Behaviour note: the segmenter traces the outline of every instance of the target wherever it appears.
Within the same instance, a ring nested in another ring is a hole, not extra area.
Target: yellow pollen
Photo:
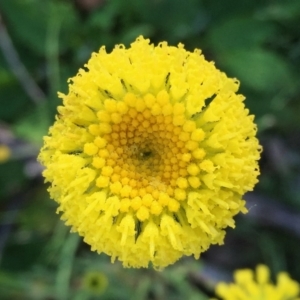
[[[138,209],[137,213],[137,217],[140,221],[144,221],[149,218],[149,209],[144,206],[142,206]]]
[[[102,168],[102,170],[101,174],[104,176],[105,176],[109,177],[113,172],[114,171],[112,167],[108,166],[106,166]]]
[[[189,120],[185,122],[183,126],[183,130],[186,132],[194,132],[196,129],[196,125],[194,121],[191,121]]]
[[[107,166],[114,167],[116,162],[115,159],[111,158],[110,158],[106,160],[106,164]]]
[[[191,154],[189,153],[184,153],[183,155],[182,153],[181,160],[184,162],[189,162],[191,159]]]
[[[150,213],[154,215],[159,215],[162,211],[163,208],[162,207],[158,202],[154,201],[155,202],[152,202],[150,209]]]
[[[177,188],[174,191],[174,195],[175,199],[180,201],[185,200],[186,196],[186,194],[185,189]]]
[[[110,112],[108,113],[113,113],[117,111],[117,104],[115,100],[111,99],[106,99],[104,102],[104,104],[106,111]]]
[[[130,199],[126,198],[122,199],[122,200],[120,204],[120,211],[123,212],[128,212],[130,207],[131,203]]]
[[[124,185],[121,190],[120,193],[121,196],[124,197],[129,197],[130,195],[130,193],[132,189],[129,185]]]
[[[89,131],[92,135],[96,136],[100,134],[100,132],[99,125],[93,124],[89,126]]]
[[[131,200],[131,205],[132,209],[136,211],[141,207],[142,203],[142,201],[140,197],[134,197],[132,201]]]
[[[111,180],[113,183],[119,181],[120,179],[120,175],[118,174],[114,174],[111,176]]]
[[[130,108],[128,112],[128,116],[133,119],[135,119],[136,118],[138,113],[136,109],[132,108]]]
[[[107,187],[109,183],[109,178],[105,176],[99,176],[97,180],[96,181],[96,185],[100,188]]]
[[[108,123],[101,123],[101,125],[99,127],[100,134],[107,134],[112,132],[112,128],[110,124]]]
[[[204,149],[200,148],[195,149],[192,153],[192,155],[195,159],[200,160],[204,158],[206,153],[205,153]]]
[[[186,189],[188,187],[188,183],[186,178],[180,177],[179,177],[176,182],[178,187],[181,189]]]
[[[123,177],[121,180],[122,185],[128,185],[130,181],[131,180],[127,177]]]
[[[91,156],[95,155],[98,151],[98,147],[94,144],[92,143],[88,143],[84,145],[84,153],[86,153],[86,154]]]
[[[173,108],[173,113],[176,117],[176,115],[180,115],[184,113],[185,111],[185,107],[183,103],[175,103],[174,107]]]
[[[191,139],[194,141],[199,142],[203,140],[205,136],[205,135],[204,131],[200,128],[196,129],[194,129],[191,135]]]
[[[112,122],[116,124],[119,124],[122,120],[122,118],[120,114],[118,113],[112,113],[111,118]]]
[[[161,111],[161,108],[159,104],[158,103],[154,103],[151,109],[152,116],[153,115],[155,116],[160,115]]]
[[[119,194],[121,189],[122,189],[122,184],[118,181],[115,182],[110,185],[110,190],[113,192],[111,193],[118,194]],[[113,177],[115,175],[114,173]]]
[[[107,145],[107,141],[103,138],[99,137],[96,137],[94,141],[94,143],[97,147],[102,148],[103,148]]]
[[[205,159],[207,160],[202,161],[199,165],[200,169],[205,171],[209,173],[212,173],[213,172],[215,168],[212,162],[212,161]]]
[[[192,176],[188,178],[188,181],[191,187],[195,189],[199,187],[201,184],[200,179],[198,177]]]
[[[172,212],[177,212],[180,206],[179,202],[174,199],[170,199],[170,200],[168,204],[168,209]]]
[[[152,195],[148,194],[147,193],[144,197],[143,195],[142,201],[143,205],[147,207],[150,207],[152,203],[153,199]]]
[[[147,94],[144,98],[145,103],[148,108],[151,109],[152,109],[152,107],[154,104],[156,100],[154,96],[151,94]]]
[[[128,106],[123,102],[118,102],[117,105],[117,110],[121,115],[125,115],[123,114],[127,113],[128,109]]]
[[[180,141],[185,142],[187,142],[190,138],[190,134],[186,132],[181,132],[181,134],[179,136]]]
[[[164,193],[160,193],[159,196],[158,201],[161,206],[167,206],[170,200],[170,199],[169,195]]]
[[[175,117],[174,115],[173,121],[173,125],[176,126],[180,126],[184,124],[185,120],[185,116],[183,115],[176,115]]]
[[[172,114],[173,110],[173,106],[171,104],[167,104],[162,107],[162,112],[164,116],[168,116]]]
[[[197,142],[190,140],[185,144],[186,149],[190,150],[191,151],[196,150],[198,147],[198,142]]]
[[[137,100],[135,95],[131,93],[127,93],[124,98],[124,102],[130,107],[135,107],[136,105]]]
[[[94,157],[93,160],[92,164],[95,168],[99,169],[103,167],[105,164],[105,159],[101,157]]]
[[[108,112],[104,111],[99,111],[97,114],[97,116],[99,120],[100,121],[104,123],[109,123],[111,119],[110,116],[110,114]]]
[[[194,176],[198,174],[200,171],[199,167],[195,164],[193,163],[191,164],[189,164],[187,168],[187,170],[189,174]]]

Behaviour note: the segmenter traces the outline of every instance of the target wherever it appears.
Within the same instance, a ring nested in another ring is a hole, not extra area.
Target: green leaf
[[[14,35],[22,42],[30,47],[32,51],[36,53],[43,54],[44,53],[48,11],[47,10],[44,1],[30,0],[18,0],[12,1],[0,0],[0,7],[2,11],[3,17],[9,30],[11,29]]]
[[[48,30],[49,19],[55,19],[56,22],[62,22],[60,45],[60,49],[65,49],[72,45],[72,40],[74,40],[77,26],[79,28],[78,19],[71,4],[51,1],[27,0],[16,0],[12,1],[0,0],[0,7],[5,21],[9,31],[20,41],[35,53],[42,55],[45,53],[46,42]]]
[[[163,33],[163,38],[167,39],[168,42],[175,43],[185,38],[189,35],[197,33],[203,29],[203,21],[206,25],[207,18],[201,2],[194,0],[187,1],[175,0],[147,1],[136,1],[132,1],[136,11],[143,22],[151,24],[155,28]]]
[[[224,1],[220,1],[202,0],[203,3],[208,12],[213,23],[215,24],[221,20],[230,19],[243,15],[246,16],[253,16],[258,9],[262,6],[265,7],[264,1],[258,0],[241,0],[238,2],[235,0],[227,0],[225,5]]]
[[[7,72],[3,68],[0,72],[0,97],[1,101],[0,118],[1,119],[6,122],[12,122],[17,119],[28,109],[29,109],[32,104],[27,96],[24,92],[12,73]],[[1,68],[1,63],[0,66]]]
[[[38,106],[35,110],[23,118],[12,127],[16,135],[28,141],[33,143],[38,146],[42,146],[43,136],[46,135],[51,124],[51,119],[49,109],[47,103]]]
[[[240,48],[256,47],[268,41],[272,35],[274,35],[276,31],[274,24],[269,23],[260,21],[252,18],[245,18],[240,17],[236,18],[227,20],[223,23],[218,25],[211,29],[209,33],[208,39],[212,46],[216,51],[231,51]]]
[[[14,191],[16,191],[20,189],[26,185],[27,179],[25,176],[24,171],[24,166],[18,161],[9,160],[8,162],[0,164],[0,199],[4,199]]]
[[[247,49],[237,49],[221,54],[219,60],[224,67],[225,67],[246,86],[257,91],[264,92],[277,91],[283,88],[290,90],[294,83],[292,74],[289,66],[284,59],[274,53],[257,48],[251,48]]]
[[[278,21],[293,21],[291,20],[299,21],[300,13],[300,1],[298,0],[287,0],[283,2],[278,1],[278,3],[271,3],[268,5],[258,13],[258,17],[262,19],[270,19]]]

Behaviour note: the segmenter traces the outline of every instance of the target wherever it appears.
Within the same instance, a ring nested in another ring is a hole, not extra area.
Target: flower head
[[[258,265],[256,269],[256,275],[252,270],[248,269],[240,270],[236,271],[234,275],[235,279],[235,283],[230,284],[220,283],[218,284],[216,289],[217,295],[221,297],[221,299],[226,300],[234,299],[239,300],[254,300],[258,299],[263,300],[284,300],[288,299],[293,300],[300,300],[300,287],[298,283],[290,278],[286,272],[282,272],[277,275],[277,283],[275,286],[270,280],[269,269],[264,265]]]
[[[256,126],[243,103],[244,96],[236,94],[239,84],[236,79],[227,78],[225,74],[216,69],[213,63],[206,61],[199,51],[187,52],[181,44],[176,47],[169,46],[164,41],[156,47],[140,36],[128,49],[119,44],[109,55],[103,46],[98,53],[94,53],[89,61],[71,81],[68,95],[59,94],[64,103],[58,110],[59,114],[44,143],[39,159],[46,168],[43,174],[51,184],[49,190],[51,195],[59,204],[63,220],[82,236],[92,249],[110,255],[113,260],[117,258],[123,262],[124,266],[147,267],[150,262],[156,267],[164,267],[178,260],[181,256],[193,254],[196,258],[212,244],[222,243],[225,234],[223,229],[228,226],[234,227],[233,216],[240,212],[246,212],[245,203],[242,199],[243,194],[254,187],[259,173],[257,162],[261,148],[256,137]]]
[[[83,288],[92,294],[99,295],[103,293],[106,289],[108,285],[108,280],[105,274],[101,272],[95,271],[90,271],[85,274],[83,280]]]
[[[8,161],[11,156],[11,151],[9,147],[5,145],[0,144],[0,164],[5,162]]]

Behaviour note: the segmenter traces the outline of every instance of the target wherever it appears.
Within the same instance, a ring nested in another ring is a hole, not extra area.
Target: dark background
[[[300,283],[300,83],[300,0],[260,0],[222,1],[200,0],[79,0],[75,1],[43,0],[0,0],[0,218],[0,299],[97,299],[185,299],[205,299],[213,294],[214,284],[221,280],[230,280],[235,269],[248,267],[253,268],[259,263],[268,264],[273,274],[285,270]],[[261,169],[260,181],[253,192],[245,196],[248,201],[249,214],[236,216],[236,229],[228,229],[224,246],[213,246],[197,261],[192,258],[185,258],[163,271],[123,269],[120,263],[111,264],[109,257],[91,252],[76,234],[69,234],[69,228],[65,227],[55,212],[57,204],[50,200],[41,176],[41,167],[35,160],[42,143],[42,137],[53,122],[56,108],[60,103],[56,95],[57,91],[67,92],[67,79],[75,75],[88,59],[93,51],[97,51],[104,44],[109,52],[115,44],[124,43],[127,47],[140,33],[156,44],[164,40],[173,45],[183,42],[187,50],[201,49],[207,59],[215,61],[218,68],[241,81],[240,92],[247,97],[246,104],[255,118],[259,129],[258,136],[264,149],[260,163]],[[107,288],[103,280],[104,276],[108,281]]]

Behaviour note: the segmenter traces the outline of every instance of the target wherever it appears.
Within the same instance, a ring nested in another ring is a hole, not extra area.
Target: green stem
[[[50,4],[49,8],[51,12],[48,22],[48,27],[46,43],[46,48],[47,70],[48,82],[50,94],[51,97],[55,97],[57,92],[59,88],[60,79],[59,62],[59,34],[62,20],[55,6]]]
[[[80,238],[77,234],[70,233],[66,240],[66,241],[61,251],[60,256],[56,277],[55,288],[57,299],[62,300],[69,299],[69,290],[70,282],[72,271],[72,267],[75,256],[76,251]]]

